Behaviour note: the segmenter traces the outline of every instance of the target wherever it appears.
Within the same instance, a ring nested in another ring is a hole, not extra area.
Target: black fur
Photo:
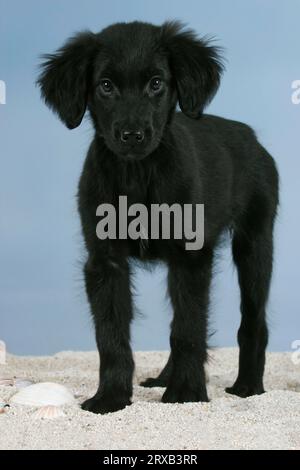
[[[264,392],[263,375],[268,334],[265,311],[272,271],[273,227],[278,201],[278,177],[273,159],[257,140],[253,131],[246,124],[208,115],[202,115],[203,110],[218,88],[222,67],[220,51],[207,40],[199,39],[176,22],[166,23],[161,27],[135,22],[114,25],[97,34],[88,32],[77,35],[55,54],[47,57],[39,82],[45,101],[70,129],[79,126],[87,107],[91,116],[95,132],[80,179],[78,200],[82,226],[88,257],[84,270],[87,293],[95,325],[97,343],[101,359],[99,388],[95,396],[83,404],[84,409],[99,413],[119,410],[130,404],[134,366],[130,344],[130,324],[132,317],[132,302],[129,257],[152,261],[161,260],[167,263],[169,270],[168,286],[174,312],[170,338],[171,355],[166,367],[157,379],[148,379],[143,386],[166,386],[162,401],[170,402],[207,401],[204,367],[207,356],[207,314],[214,253],[223,232],[228,229],[232,232],[234,261],[237,267],[241,294],[241,324],[238,335],[240,348],[239,371],[235,384],[226,391],[243,397]],[[96,207],[103,202],[117,204],[119,195],[127,195],[129,204],[140,202],[149,207],[151,203],[205,203],[205,242],[202,250],[186,251],[181,240],[149,240],[146,246],[132,240],[99,240],[96,236]],[[124,129],[131,138],[121,140]],[[183,113],[174,112],[178,101]],[[144,141],[137,141],[137,135],[144,135]]]

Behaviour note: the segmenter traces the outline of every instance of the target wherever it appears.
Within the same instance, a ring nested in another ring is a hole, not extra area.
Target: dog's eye
[[[113,90],[113,86],[112,82],[108,79],[102,79],[100,83],[101,91],[106,94],[111,94]]]
[[[158,77],[155,77],[151,79],[150,84],[150,90],[153,92],[159,92],[162,88],[163,84],[162,80]]]

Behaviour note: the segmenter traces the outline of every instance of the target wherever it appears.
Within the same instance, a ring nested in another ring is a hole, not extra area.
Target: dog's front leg
[[[96,395],[83,403],[81,408],[96,413],[106,413],[119,410],[131,404],[132,386],[132,379],[134,366],[130,344],[130,322],[132,318],[132,309],[129,270],[127,260],[116,262],[108,258],[96,263],[89,260],[85,267],[85,274],[86,288],[95,325],[96,339],[100,357],[100,383]]]
[[[212,253],[208,252],[203,252],[200,257],[200,262],[181,264],[169,264],[169,290],[174,312],[170,339],[172,359],[172,371],[167,388],[162,398],[163,403],[208,401],[206,387],[204,366],[207,356],[207,313],[209,298],[209,289],[211,277]]]

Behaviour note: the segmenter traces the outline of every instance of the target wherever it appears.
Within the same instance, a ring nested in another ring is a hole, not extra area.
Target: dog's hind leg
[[[246,232],[235,233],[233,240],[233,258],[238,270],[238,276],[241,294],[241,324],[238,333],[238,341],[240,349],[239,356],[239,370],[237,379],[233,386],[226,389],[226,392],[243,397],[264,393],[263,377],[265,362],[265,351],[268,340],[268,330],[266,320],[266,309],[272,270],[273,244],[273,221],[269,222],[255,230],[251,229]]]
[[[139,384],[142,386],[150,388],[153,387],[166,387],[168,384],[171,375],[172,369],[172,356],[170,353],[167,363],[159,375],[155,378],[149,378]]]

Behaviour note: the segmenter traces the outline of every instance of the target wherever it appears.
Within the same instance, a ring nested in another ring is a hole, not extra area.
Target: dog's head
[[[38,82],[47,104],[56,111],[64,123],[71,129],[78,127],[88,107],[97,133],[103,137],[107,146],[116,154],[125,158],[141,159],[150,154],[159,144],[178,101],[183,113],[192,118],[198,118],[215,93],[219,84],[222,65],[218,49],[204,39],[198,39],[193,32],[183,30],[179,22],[167,22],[160,27],[138,22],[113,24],[98,34],[87,32],[81,33],[70,40],[55,54],[46,56]]]

